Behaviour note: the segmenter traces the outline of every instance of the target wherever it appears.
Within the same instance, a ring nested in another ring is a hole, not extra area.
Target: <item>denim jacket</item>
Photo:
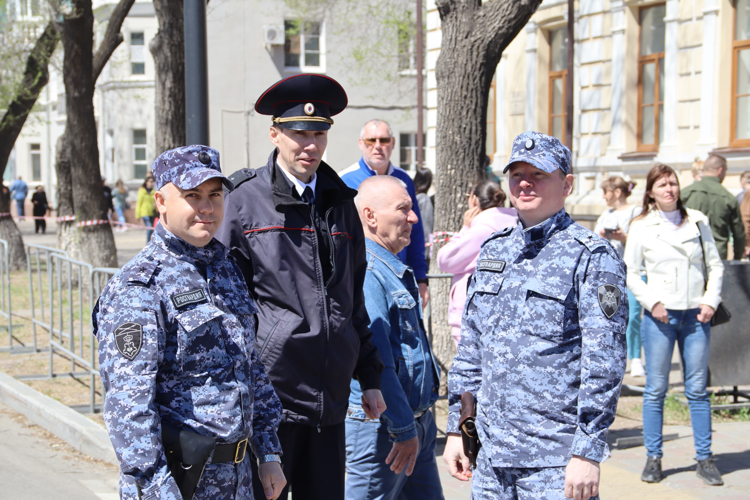
[[[415,416],[429,409],[438,398],[439,370],[425,333],[418,288],[413,271],[396,256],[374,241],[366,239],[367,267],[364,286],[365,302],[370,321],[373,342],[379,351],[385,367],[382,375],[381,388],[387,407],[380,420],[385,424],[393,442],[406,441],[416,436]],[[362,392],[358,381],[352,380],[349,417],[356,419],[366,418],[360,404]]]

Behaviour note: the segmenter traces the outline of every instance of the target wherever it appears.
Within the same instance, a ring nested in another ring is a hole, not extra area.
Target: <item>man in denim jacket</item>
[[[397,254],[409,244],[412,226],[418,221],[404,182],[389,176],[374,176],[361,183],[355,202],[366,235],[367,265],[364,292],[373,338],[385,366],[382,376],[381,389],[387,408],[379,420],[369,421],[361,407],[362,392],[357,380],[352,380],[349,413],[346,422],[347,479],[346,499],[395,499],[401,497],[412,499],[442,499],[443,495],[435,459],[436,427],[433,415],[429,410],[438,398],[439,372],[423,327],[419,293],[413,270],[398,259]]]

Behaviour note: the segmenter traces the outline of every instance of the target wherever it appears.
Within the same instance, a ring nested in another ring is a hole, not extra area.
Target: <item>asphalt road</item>
[[[95,461],[79,453],[67,444],[6,407],[0,403],[0,500],[115,500],[119,498],[117,484],[118,480],[117,467]]]

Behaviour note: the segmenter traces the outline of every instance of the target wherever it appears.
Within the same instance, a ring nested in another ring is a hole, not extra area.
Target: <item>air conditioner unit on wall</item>
[[[283,45],[285,41],[284,32],[283,28],[279,26],[271,25],[264,25],[264,40],[265,44],[270,45]]]

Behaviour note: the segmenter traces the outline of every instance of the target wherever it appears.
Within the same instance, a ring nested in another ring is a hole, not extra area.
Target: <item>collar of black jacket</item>
[[[340,205],[356,197],[357,191],[350,188],[343,182],[335,171],[322,160],[316,172],[317,177],[316,194],[316,204],[326,208]],[[275,149],[270,156],[266,167],[270,175],[273,199],[275,206],[288,205],[303,205],[306,203],[292,194],[294,189],[287,178],[280,170],[277,161],[278,150]]]

